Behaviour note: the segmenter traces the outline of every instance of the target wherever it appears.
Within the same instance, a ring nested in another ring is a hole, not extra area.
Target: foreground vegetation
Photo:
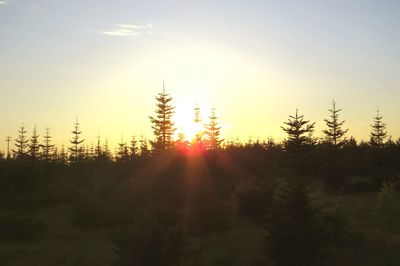
[[[297,112],[281,127],[288,136],[281,144],[272,140],[243,143],[223,142],[214,109],[204,132],[200,132],[190,144],[182,135],[176,141],[172,117],[171,98],[163,91],[157,98],[156,116],[150,117],[155,137],[152,142],[132,140],[128,146],[122,140],[116,153],[112,155],[106,142],[91,148],[85,147],[77,121],[68,150],[54,147],[48,129],[41,144],[35,128],[31,138],[27,140],[25,127],[21,126],[12,155],[9,149],[6,156],[0,156],[0,265],[74,265],[209,266],[213,265],[248,266],[275,265],[279,266],[340,265],[399,265],[400,257],[397,251],[400,247],[400,143],[387,138],[386,127],[378,111],[374,119],[369,142],[358,143],[352,138],[346,138],[347,130],[338,115],[340,111],[333,101],[323,139],[313,138],[314,125]]]
[[[279,145],[255,143],[251,145],[232,146],[223,150],[189,153],[173,150],[146,156],[138,156],[126,161],[93,160],[66,164],[57,161],[3,160],[0,164],[1,173],[0,255],[1,265],[275,265],[290,265],[284,254],[288,252],[293,260],[305,261],[295,265],[396,265],[400,260],[397,250],[400,246],[400,209],[398,205],[400,190],[398,184],[400,146],[392,145],[377,150],[368,146],[347,146],[339,151],[334,168],[330,163],[332,154],[322,147],[295,156],[282,150]]]

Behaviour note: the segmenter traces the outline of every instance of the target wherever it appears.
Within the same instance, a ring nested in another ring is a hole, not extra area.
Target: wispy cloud
[[[147,35],[151,35],[153,34],[152,29],[155,27],[151,24],[140,25],[132,24],[119,24],[107,30],[103,30],[99,32],[102,34],[112,36],[136,36]]]
[[[6,5],[7,3],[8,2],[4,0],[0,0],[0,5]]]

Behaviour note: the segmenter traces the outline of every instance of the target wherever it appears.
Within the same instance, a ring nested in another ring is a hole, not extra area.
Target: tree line
[[[155,97],[156,103],[155,115],[149,117],[152,127],[154,138],[149,140],[142,136],[138,141],[134,135],[128,143],[122,138],[113,152],[109,146],[107,138],[102,142],[99,135],[96,144],[86,145],[81,133],[80,124],[77,119],[71,132],[72,136],[67,147],[63,145],[59,147],[52,143],[52,137],[50,133],[50,128],[46,128],[41,140],[38,131],[35,125],[30,138],[24,124],[20,127],[14,140],[14,148],[10,149],[11,138],[7,137],[7,153],[1,153],[1,159],[27,159],[32,160],[55,161],[66,163],[87,160],[128,160],[140,156],[145,156],[162,151],[178,148],[184,150],[194,146],[200,149],[207,150],[224,149],[243,146],[256,145],[267,146],[267,142],[274,141],[255,141],[249,140],[246,144],[238,141],[225,141],[221,137],[221,130],[215,108],[212,108],[208,123],[204,125],[204,131],[198,133],[192,142],[187,141],[183,133],[176,134],[177,130],[174,126],[173,116],[176,110],[173,104],[173,99],[164,89]],[[333,99],[329,113],[329,117],[324,119],[325,125],[322,138],[314,138],[315,123],[305,119],[296,109],[295,114],[291,115],[281,128],[287,136],[280,145],[284,151],[292,151],[297,148],[304,149],[320,146],[329,146],[334,149],[341,149],[347,145],[358,145],[354,137],[347,137],[348,130],[345,126],[345,121],[340,119],[341,109],[337,107],[336,103]],[[368,142],[362,141],[359,145],[368,145],[374,148],[381,148],[387,145],[400,145],[399,139],[396,143],[387,135],[386,125],[378,109],[371,125],[370,138]]]

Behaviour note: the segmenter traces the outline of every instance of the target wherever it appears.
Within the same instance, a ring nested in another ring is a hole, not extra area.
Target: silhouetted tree
[[[129,147],[129,151],[130,155],[131,158],[135,158],[138,155],[139,151],[139,150],[137,146],[137,141],[135,136],[132,136]]]
[[[326,123],[327,127],[327,129],[323,130],[324,135],[327,142],[332,145],[336,148],[342,148],[346,141],[345,137],[344,137],[348,130],[349,129],[344,129],[342,128],[345,122],[344,120],[342,121],[339,120],[339,114],[341,110],[336,108],[336,103],[333,99],[332,103],[332,107],[329,111],[330,115],[329,114],[329,119],[323,119]]]
[[[62,144],[60,153],[59,153],[58,157],[58,161],[63,164],[67,163],[67,159],[68,159],[67,153],[65,149],[65,146],[66,145]]]
[[[217,122],[218,116],[217,118],[216,114],[214,106],[211,111],[211,114],[209,118],[209,123],[205,125],[205,141],[207,145],[208,149],[215,149],[219,148],[221,143],[223,142],[223,139],[220,139],[220,130],[222,128],[218,126],[218,120]]]
[[[195,106],[194,111],[194,121],[195,125],[199,125],[202,121],[201,117],[200,116],[200,108],[199,106]],[[204,133],[204,131],[198,131],[200,132],[196,132],[196,134],[194,140],[193,139],[194,144],[198,145],[202,144],[202,140]]]
[[[83,155],[83,149],[81,146],[81,145],[84,141],[84,139],[81,139],[82,130],[80,132],[78,119],[77,118],[74,126],[74,130],[71,132],[73,135],[72,140],[71,138],[70,142],[72,145],[73,146],[69,147],[69,150],[71,154],[71,161],[76,162],[80,160]]]
[[[383,116],[381,115],[379,110],[376,111],[376,116],[373,118],[374,122],[371,126],[370,139],[370,145],[379,148],[384,146],[385,140],[387,137],[386,125],[383,121]]]
[[[18,131],[18,135],[16,139],[15,140],[14,139],[16,148],[13,152],[15,154],[16,158],[18,158],[23,159],[21,158],[26,158],[28,155],[27,151],[29,147],[28,144],[29,141],[26,136],[27,131],[26,130],[23,123]]]
[[[118,149],[116,155],[116,159],[119,161],[126,161],[130,158],[129,151],[128,147],[126,142],[124,142],[123,137],[122,135],[121,137],[121,141],[122,142],[118,143]]]
[[[288,266],[297,265],[302,266],[321,265],[317,262],[320,257],[323,246],[323,238],[317,218],[318,211],[311,206],[304,182],[299,178],[290,178],[279,194],[272,208],[272,212],[267,214],[265,226],[266,232],[265,239],[267,251],[267,256],[275,262],[277,266]]]
[[[304,120],[304,116],[298,114],[298,110],[296,108],[296,112],[294,116],[290,115],[289,116],[288,122],[283,122],[287,127],[282,126],[281,128],[287,133],[287,137],[284,141],[285,149],[291,152],[298,152],[310,147],[315,144],[315,140],[312,135],[314,131],[315,123],[311,123],[307,120]]]
[[[175,132],[174,124],[172,120],[172,116],[174,112],[175,107],[171,106],[172,98],[165,91],[164,83],[162,92],[157,95],[156,99],[157,103],[156,104],[157,107],[155,112],[157,116],[151,116],[149,117],[152,124],[152,127],[155,138],[151,143],[155,151],[167,150],[173,147],[173,136]]]
[[[104,161],[105,160],[108,161],[112,159],[112,155],[109,147],[108,138],[106,137],[103,147],[102,157]]]
[[[39,134],[38,136],[36,125],[35,126],[30,140],[29,147],[29,156],[31,160],[35,160],[38,158],[39,154],[40,145],[39,142]]]
[[[141,136],[140,143],[140,155],[142,156],[146,156],[150,154],[149,146],[148,144],[148,140],[143,136]]]
[[[101,156],[103,151],[102,150],[101,143],[101,139],[100,134],[97,138],[97,144],[95,149],[96,159],[99,159]]]
[[[177,149],[183,151],[181,150],[186,150],[189,146],[190,143],[186,140],[185,135],[185,134],[181,132],[181,133],[178,134],[178,139],[177,139],[175,144]]]
[[[45,130],[45,134],[43,138],[43,144],[41,145],[42,149],[42,156],[43,160],[48,161],[52,158],[54,147],[56,145],[51,144],[52,138],[50,135],[50,129],[48,126]]]

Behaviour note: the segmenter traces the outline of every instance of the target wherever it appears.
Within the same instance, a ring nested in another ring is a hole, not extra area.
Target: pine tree
[[[345,144],[346,140],[344,137],[345,135],[348,131],[348,129],[343,129],[342,126],[344,125],[345,121],[340,121],[339,118],[339,114],[341,110],[336,108],[336,103],[333,99],[332,103],[332,107],[329,111],[330,115],[329,114],[329,119],[323,119],[326,123],[327,127],[327,129],[323,130],[324,135],[325,133],[325,138],[328,143],[332,145],[336,148],[341,148]]]
[[[200,108],[199,106],[195,106],[194,111],[194,121],[195,125],[201,125],[202,120],[200,116]],[[196,133],[194,140],[193,140],[195,145],[200,145],[202,144],[203,134],[204,136],[204,131],[200,130]]]
[[[101,140],[101,138],[99,134],[97,137],[97,144],[95,150],[96,158],[99,159],[102,153]]]
[[[38,136],[36,125],[35,126],[33,130],[33,133],[30,140],[29,147],[29,156],[31,160],[35,160],[38,158],[39,154],[40,145],[39,142],[39,134]]]
[[[384,144],[387,137],[386,125],[383,121],[383,116],[381,115],[379,110],[376,111],[376,115],[374,118],[373,125],[371,125],[370,141],[370,145],[374,147],[381,148]]]
[[[41,145],[42,149],[42,156],[43,160],[48,161],[52,159],[54,147],[56,145],[51,144],[52,138],[50,135],[50,129],[48,126],[45,130],[45,134],[43,138],[43,144]]]
[[[126,141],[125,143],[122,135],[121,137],[121,141],[122,142],[118,143],[118,149],[116,153],[116,159],[119,161],[127,161],[129,158],[129,152],[128,147]]]
[[[265,225],[266,232],[265,239],[268,257],[274,261],[276,266],[288,266],[295,265],[304,266],[319,265],[318,260],[322,254],[321,252],[325,241],[318,220],[319,211],[311,206],[305,184],[301,178],[290,178],[282,189],[272,206],[272,211],[266,214]]]
[[[104,160],[108,160],[112,159],[112,155],[109,147],[108,138],[106,137],[103,147],[102,157]]]
[[[92,141],[90,148],[89,153],[90,160],[94,160],[96,157],[96,151],[95,153],[96,147],[95,149],[94,145]]]
[[[67,163],[67,154],[65,149],[65,145],[63,144],[62,144],[60,153],[58,158],[59,162],[63,164]]]
[[[175,143],[176,148],[181,151],[187,150],[189,146],[190,143],[186,140],[185,134],[181,132],[181,133],[178,134],[178,137]]]
[[[71,161],[76,162],[80,160],[83,155],[83,153],[84,149],[81,146],[81,145],[84,141],[84,139],[81,139],[82,130],[80,132],[78,119],[77,118],[74,126],[74,130],[71,132],[73,135],[72,140],[71,138],[70,142],[72,145],[73,146],[69,147],[69,150],[71,154]]]
[[[284,142],[285,148],[287,151],[294,152],[299,152],[314,145],[315,144],[315,140],[312,135],[314,131],[315,123],[310,123],[310,121],[304,119],[304,115],[299,115],[297,108],[294,116],[290,115],[289,116],[288,122],[283,122],[287,127],[282,126],[281,128],[287,133],[287,138]]]
[[[219,148],[221,143],[225,140],[221,139],[220,138],[220,131],[221,127],[218,126],[218,121],[217,123],[218,116],[217,118],[214,106],[211,111],[211,114],[209,118],[209,123],[205,125],[205,141],[208,149],[214,150]]]
[[[22,159],[27,157],[28,155],[27,151],[29,147],[28,144],[29,141],[26,136],[27,131],[26,130],[23,123],[18,131],[18,135],[16,139],[15,140],[14,139],[16,148],[13,152],[14,153],[16,158]]]
[[[169,149],[173,147],[173,136],[175,132],[174,124],[172,120],[172,115],[173,117],[175,107],[171,106],[172,98],[165,91],[164,83],[163,86],[163,91],[156,96],[157,105],[156,103],[157,108],[155,112],[156,116],[149,116],[152,126],[153,132],[155,136],[155,140],[151,142],[154,151],[160,151]]]
[[[135,136],[132,136],[130,143],[129,150],[130,156],[131,158],[135,158],[138,154],[139,150],[137,146],[137,141]]]
[[[150,154],[149,146],[148,144],[148,140],[143,136],[141,136],[140,143],[140,155],[142,156],[146,156]]]

